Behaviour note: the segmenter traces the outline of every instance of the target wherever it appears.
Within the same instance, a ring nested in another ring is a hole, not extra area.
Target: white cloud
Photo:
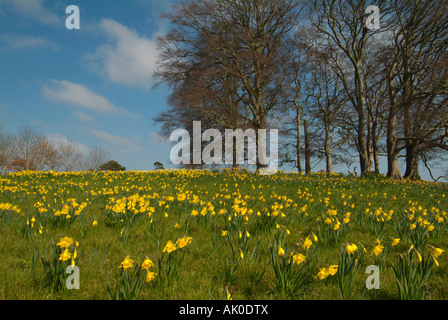
[[[33,48],[49,48],[54,50],[58,50],[61,48],[56,44],[43,37],[26,36],[22,35],[14,34],[8,34],[2,33],[4,34],[0,34],[0,48],[11,50],[23,50]]]
[[[169,147],[172,145],[170,141],[159,134],[153,131],[148,131],[148,134],[150,138],[149,142],[153,145],[158,146]]]
[[[65,102],[77,107],[106,114],[113,114],[130,115],[130,113],[124,109],[116,106],[103,96],[93,92],[83,85],[64,80],[52,80],[53,85],[52,87],[44,85],[43,88],[43,94],[47,99],[58,102]]]
[[[54,25],[63,23],[62,17],[59,16],[44,7],[43,0],[0,0],[0,5],[5,5],[12,11],[26,18],[48,25]]]
[[[58,147],[60,145],[69,141],[69,139],[60,133],[51,133],[46,135],[47,138]],[[70,141],[71,143],[77,147],[80,152],[84,154],[88,154],[89,150],[89,148],[85,145],[79,142],[74,141]]]
[[[152,84],[152,77],[155,70],[157,55],[157,47],[156,42],[143,36],[112,19],[102,19],[100,25],[101,30],[109,37],[112,43],[103,45],[97,48],[95,53],[87,57],[96,71],[100,73],[105,73],[109,80],[117,84],[136,87],[150,88]]]
[[[120,148],[119,150],[121,153],[125,153],[128,151],[145,151],[146,149],[136,144],[133,140],[128,138],[115,135],[103,130],[99,130],[91,129],[91,133],[96,137],[102,140],[107,143],[114,145]]]
[[[83,121],[88,122],[94,123],[96,122],[95,118],[90,115],[84,113],[79,111],[75,112],[74,111],[74,116]]]

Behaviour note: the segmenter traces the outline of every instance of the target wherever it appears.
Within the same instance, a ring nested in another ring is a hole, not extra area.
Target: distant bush
[[[121,166],[119,163],[113,160],[110,161],[101,165],[99,168],[100,171],[126,171],[126,167]]]

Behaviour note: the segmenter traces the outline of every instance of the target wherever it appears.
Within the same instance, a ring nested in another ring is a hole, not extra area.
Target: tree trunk
[[[266,130],[266,117],[264,113],[261,108],[258,108],[259,112],[255,118],[256,130],[255,128],[256,136],[256,142],[257,150],[256,155],[257,161],[256,159],[257,170],[262,169],[270,167],[267,162],[267,141],[266,137],[267,131],[265,135],[261,135],[261,140],[260,138],[260,134],[259,130],[262,129]]]
[[[389,106],[389,114],[387,120],[387,134],[386,138],[387,150],[387,160],[388,168],[387,177],[394,180],[401,180],[402,178],[399,167],[398,162],[398,158],[399,154],[398,145],[396,134],[397,122],[397,112],[398,112],[396,104],[396,92],[394,82],[394,73],[397,66],[396,61],[391,67],[388,72],[388,84]]]
[[[326,169],[327,173],[332,173],[332,158],[331,143],[330,130],[328,126],[329,125],[326,125],[325,130],[325,140],[324,144],[326,163]]]
[[[401,175],[398,163],[398,158],[399,154],[397,146],[397,139],[395,134],[396,128],[396,114],[393,106],[391,106],[391,110],[389,114],[388,120],[387,135],[387,158],[388,168],[387,177],[392,178],[390,179],[398,180],[402,179],[402,175]]]
[[[364,86],[360,65],[355,65],[355,85],[357,102],[356,109],[358,117],[358,147],[361,171],[361,175],[369,171],[369,155],[367,141],[367,135],[366,131],[367,127],[367,123],[365,105]]]
[[[305,142],[305,173],[308,174],[311,172],[311,154],[309,136],[308,123],[305,119],[303,122],[304,126]]]
[[[301,148],[301,114],[299,109],[296,105],[297,115],[296,113],[297,131],[296,149],[297,155],[297,168],[299,173],[302,173],[303,171],[302,165]]]
[[[373,138],[372,119],[370,115],[370,113],[367,118],[367,147],[368,161],[367,172],[371,172],[373,168],[374,158]]]
[[[419,154],[416,149],[417,149],[416,145],[414,144],[410,144],[406,149],[406,169],[404,177],[405,179],[409,179],[414,181],[421,180],[421,177],[419,171]]]

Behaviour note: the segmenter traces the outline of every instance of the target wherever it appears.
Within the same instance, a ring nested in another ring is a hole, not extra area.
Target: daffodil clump
[[[359,287],[356,286],[356,278],[360,270],[364,257],[366,250],[364,247],[360,249],[355,243],[345,243],[340,250],[339,262],[337,270],[338,282],[338,287],[341,300],[346,300],[357,299],[362,298],[364,291],[359,290]]]
[[[70,265],[75,266],[78,255],[78,251],[79,243],[75,240],[69,237],[62,237],[56,245],[52,242],[51,245],[51,253],[48,257],[46,253],[42,255],[42,260],[47,284],[50,288],[52,292],[58,292],[66,287],[66,268]]]
[[[434,265],[439,266],[438,259],[444,251],[443,249],[437,248],[431,245],[427,245],[426,248],[418,250],[412,244],[406,254],[399,254],[397,261],[392,267],[395,278],[400,299],[403,300],[424,300],[428,293],[427,283],[432,271]]]
[[[305,254],[290,249],[287,244],[286,238],[290,233],[285,228],[278,228],[270,242],[271,263],[276,278],[277,290],[290,297],[294,297],[304,292],[312,279],[316,263],[315,256],[309,253],[310,248],[314,243],[307,237],[302,245],[302,249],[305,249]],[[317,241],[317,237],[312,238]]]
[[[162,252],[159,256],[158,261],[158,268],[161,281],[170,284],[177,279],[179,275],[185,255],[187,246],[192,243],[193,237],[183,236],[185,237],[178,238],[173,244],[172,240],[168,240],[165,245]]]
[[[145,283],[150,283],[156,278],[157,274],[152,268],[154,268],[154,263],[146,256],[141,264],[137,264],[128,254],[120,264],[115,283],[115,287],[113,290],[108,276],[107,281],[107,289],[109,300],[134,300],[138,299],[143,289]]]

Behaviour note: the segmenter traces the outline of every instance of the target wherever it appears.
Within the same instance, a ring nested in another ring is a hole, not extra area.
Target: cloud
[[[112,43],[99,46],[95,53],[88,56],[87,58],[90,62],[93,69],[100,73],[104,73],[111,82],[125,86],[150,88],[152,84],[152,77],[155,70],[157,55],[157,47],[156,42],[143,36],[112,19],[102,19],[100,23],[100,28],[109,38]]]
[[[51,133],[46,135],[47,138],[57,147],[69,141],[69,139],[60,133]],[[77,147],[80,152],[84,154],[88,154],[89,150],[89,148],[85,145],[79,142],[74,141],[70,141],[73,145]]]
[[[103,96],[93,92],[83,85],[64,80],[52,80],[53,85],[52,87],[44,85],[43,88],[43,94],[47,99],[58,102],[63,102],[85,109],[105,114],[120,115],[131,115],[129,112],[122,108],[120,108],[111,103],[108,99]]]
[[[84,113],[79,111],[75,112],[74,111],[74,116],[83,121],[88,122],[94,123],[96,122],[95,118],[90,115]]]
[[[8,34],[2,33],[4,34],[0,34],[0,49],[17,50],[24,50],[34,48],[47,48],[55,50],[59,50],[61,48],[57,44],[43,37],[39,37],[27,36],[15,34]]]
[[[96,137],[100,139],[109,144],[115,145],[116,146],[120,148],[121,153],[127,153],[127,151],[146,151],[146,149],[136,144],[133,140],[128,138],[115,135],[103,130],[99,130],[91,129],[91,133]]]
[[[38,22],[47,25],[55,25],[63,23],[63,19],[43,6],[43,0],[0,0],[0,5],[5,5],[12,11],[24,17]]]
[[[148,131],[150,145],[151,144],[156,146],[169,147],[172,145],[170,141],[159,134],[153,131]]]

